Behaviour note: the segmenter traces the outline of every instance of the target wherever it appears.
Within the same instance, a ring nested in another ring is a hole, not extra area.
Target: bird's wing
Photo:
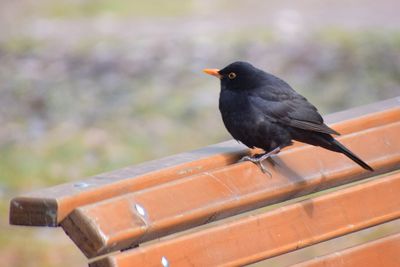
[[[289,87],[290,91],[286,90],[286,92],[281,90],[279,92],[271,90],[263,90],[249,96],[250,103],[258,112],[262,112],[266,116],[273,120],[292,127],[329,134],[339,135],[339,133],[329,127],[324,123],[323,119],[316,108],[306,100],[307,99],[295,92],[295,91]]]

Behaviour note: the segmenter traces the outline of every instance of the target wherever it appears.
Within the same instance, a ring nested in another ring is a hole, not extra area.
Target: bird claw
[[[239,161],[240,162],[246,161],[250,161],[258,165],[263,173],[267,173],[271,178],[272,176],[272,174],[266,169],[262,163],[265,159],[269,158],[271,155],[279,153],[280,149],[280,147],[278,147],[273,150],[267,153],[260,155],[262,156],[257,156],[257,155],[253,157],[247,156],[242,157]]]
[[[261,163],[263,162],[259,162],[258,164],[260,168],[263,173],[267,173],[270,177],[271,178],[272,178],[272,174],[269,172],[267,168],[265,168],[263,164]]]
[[[249,161],[258,165],[263,173],[267,173],[271,178],[272,176],[272,175],[262,163],[263,159],[264,160],[266,159],[261,157],[260,158],[256,157],[244,156],[238,161],[240,162]]]
[[[239,162],[250,161],[254,163],[258,163],[259,162],[257,158],[255,157],[246,156],[242,157],[239,161]]]

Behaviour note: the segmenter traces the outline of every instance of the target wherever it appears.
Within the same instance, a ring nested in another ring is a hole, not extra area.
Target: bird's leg
[[[260,155],[256,155],[253,157],[248,156],[244,156],[239,162],[248,161],[250,161],[258,165],[261,169],[263,173],[268,173],[271,177],[271,175],[261,162],[268,158],[272,155],[279,153],[281,149],[280,148],[279,146],[271,151]]]
[[[258,163],[263,161],[272,155],[276,154],[280,152],[280,147],[277,147],[271,151],[260,155],[261,154],[256,155],[252,157],[248,156],[244,156],[240,161],[250,161],[254,163]]]

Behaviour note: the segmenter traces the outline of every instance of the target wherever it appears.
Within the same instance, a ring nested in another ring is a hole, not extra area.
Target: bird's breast
[[[236,139],[250,146],[246,141],[254,131],[260,124],[264,123],[265,118],[254,110],[249,103],[247,96],[243,93],[227,92],[222,91],[220,95],[219,103],[219,107],[224,124],[227,129],[232,136]]]
[[[258,147],[268,151],[279,146],[285,147],[284,146],[290,143],[291,138],[289,133],[286,128],[272,120],[250,104],[249,96],[244,93],[226,92],[222,91],[220,95],[219,108],[226,128],[233,138],[240,141],[249,147]]]

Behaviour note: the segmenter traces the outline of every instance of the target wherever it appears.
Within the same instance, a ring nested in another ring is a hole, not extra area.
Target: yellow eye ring
[[[233,72],[232,72],[228,74],[228,78],[231,79],[232,79],[236,78],[236,74]]]

